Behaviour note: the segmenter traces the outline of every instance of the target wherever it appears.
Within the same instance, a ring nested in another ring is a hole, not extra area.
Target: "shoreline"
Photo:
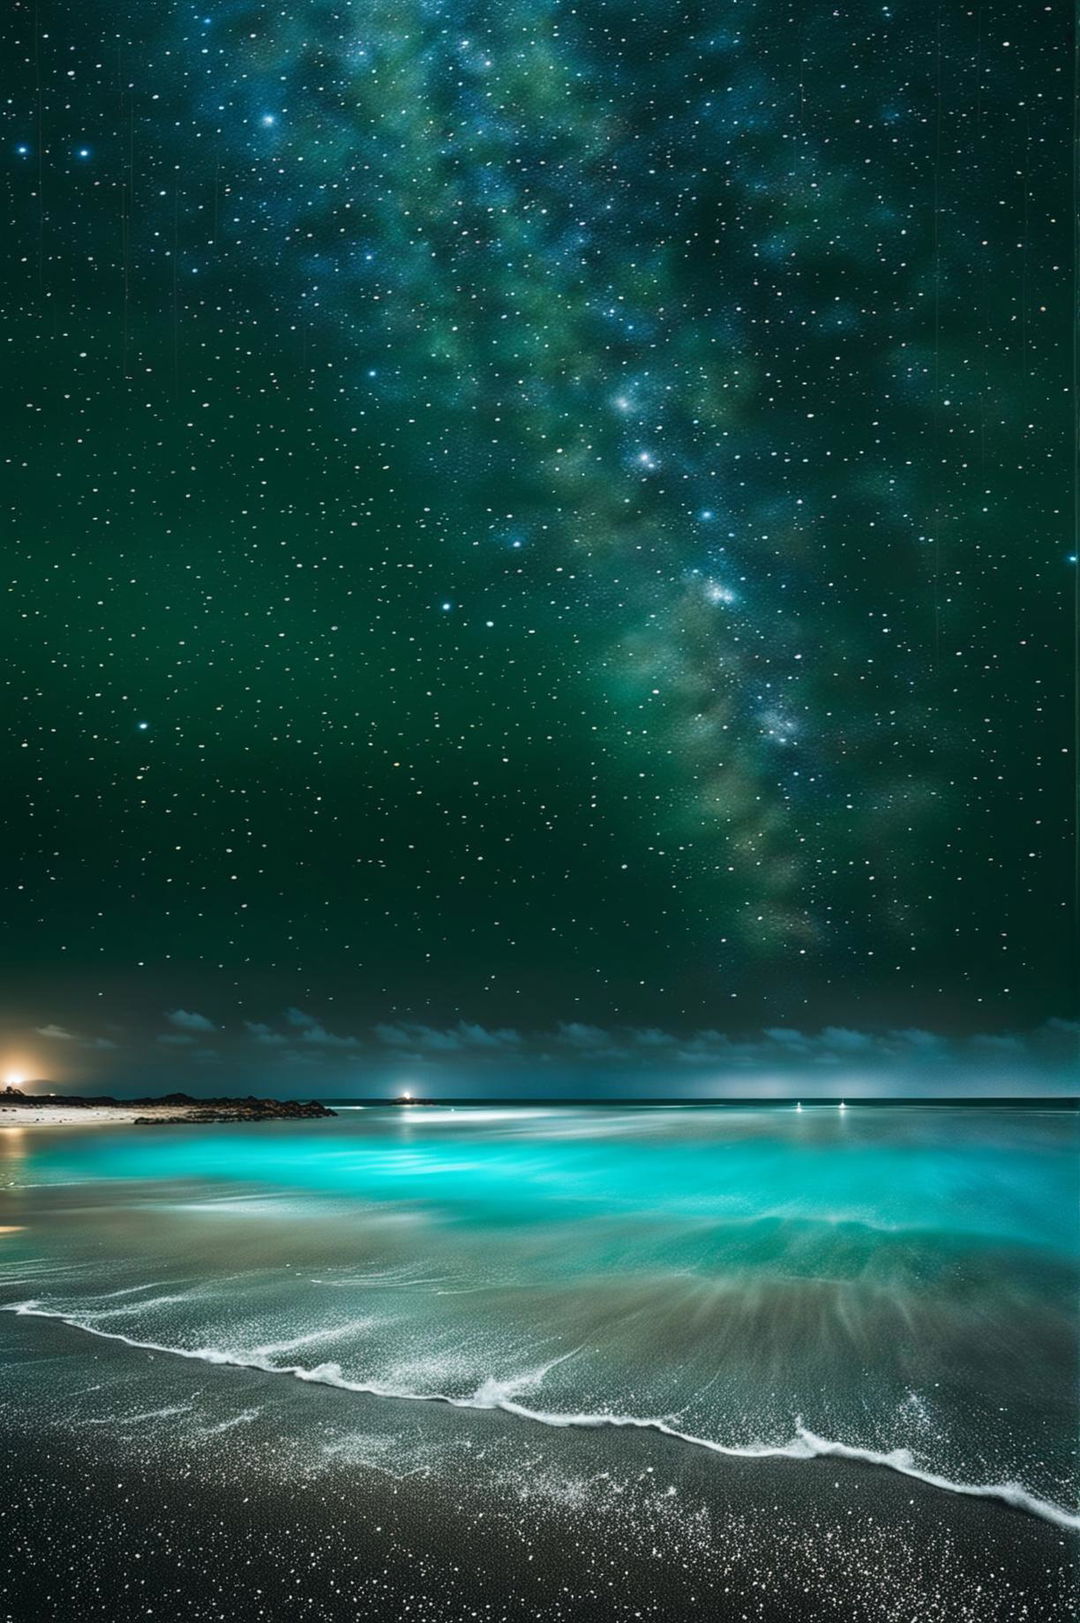
[[[206,1115],[207,1106],[137,1105],[127,1106],[67,1106],[13,1107],[0,1105],[0,1127],[19,1128],[46,1126],[134,1125],[138,1123],[162,1124],[176,1122],[197,1121]],[[245,1120],[260,1119],[253,1116],[244,1116]]]
[[[250,1123],[273,1120],[296,1121],[332,1118],[336,1112],[315,1101],[215,1097],[201,1100],[183,1094],[157,1099],[145,1098],[122,1103],[112,1099],[70,1099],[21,1097],[12,1089],[0,1094],[0,1129],[45,1126],[88,1126]]]
[[[0,1128],[23,1128],[33,1126],[108,1125],[133,1124],[137,1117],[148,1114],[148,1107],[103,1107],[63,1107],[0,1106]]]
[[[917,1616],[933,1623],[979,1618],[979,1623],[1065,1623],[1075,1594],[1076,1549],[1064,1532],[998,1503],[952,1498],[849,1461],[723,1458],[680,1449],[656,1434],[557,1431],[525,1443],[511,1415],[429,1408],[422,1428],[393,1419],[371,1394],[339,1392],[334,1425],[326,1431],[325,1389],[300,1383],[280,1403],[266,1404],[264,1372],[224,1365],[212,1387],[195,1387],[175,1364],[133,1363],[131,1348],[103,1349],[101,1407],[71,1429],[67,1349],[59,1327],[38,1323],[30,1337],[4,1337],[19,1383],[33,1383],[59,1357],[48,1419],[20,1404],[2,1430],[11,1478],[6,1522],[13,1552],[0,1591],[19,1623],[62,1605],[65,1615],[133,1623],[146,1606],[199,1623],[229,1615],[241,1623],[272,1623],[300,1548],[305,1558],[302,1616],[314,1623],[391,1622],[408,1613],[423,1623],[471,1623],[480,1614],[497,1623],[561,1623],[584,1614],[607,1623],[696,1623],[741,1616],[755,1623],[877,1623],[882,1616]],[[144,1592],[134,1596],[111,1582],[110,1569],[130,1576],[133,1551]],[[28,1555],[44,1539],[64,1557],[45,1569]],[[240,1558],[221,1569],[223,1546]]]
[[[0,1298],[0,1442],[6,1468],[0,1591],[2,1623],[142,1623],[148,1615],[192,1623],[401,1623],[887,1623],[1073,1623],[1080,1560],[1070,1451],[1075,1415],[1070,1308],[1074,1125],[1061,1118],[1019,1134],[1006,1122],[964,1133],[882,1124],[855,1176],[843,1165],[851,1138],[779,1124],[791,1157],[765,1175],[777,1152],[736,1128],[628,1136],[618,1116],[596,1144],[526,1123],[527,1154],[498,1120],[455,1144],[361,1114],[311,1128],[137,1134],[126,1124],[95,1133],[92,1121],[151,1109],[148,1101],[39,1098],[17,1108],[90,1121],[55,1133],[0,1132],[12,1200]],[[1021,1158],[1017,1174],[982,1177],[984,1151]],[[766,1225],[746,1231],[730,1198],[736,1190]],[[971,1224],[971,1186],[1000,1221]],[[725,1187],[716,1192],[717,1144],[732,1148]],[[782,1201],[790,1229],[770,1221]]]
[[[955,1480],[916,1464],[904,1446],[885,1453],[815,1435],[797,1419],[792,1440],[778,1444],[731,1444],[678,1430],[666,1420],[599,1411],[592,1413],[562,1413],[539,1410],[514,1401],[511,1388],[462,1397],[404,1389],[370,1381],[352,1382],[335,1366],[274,1365],[256,1353],[249,1356],[176,1346],[109,1331],[32,1300],[24,1303],[0,1303],[0,1311],[55,1323],[142,1352],[252,1371],[260,1375],[293,1377],[305,1384],[327,1387],[381,1402],[417,1402],[486,1414],[497,1413],[555,1430],[645,1432],[727,1459],[757,1462],[764,1460],[841,1460],[876,1469],[887,1469],[931,1489],[965,1498],[993,1501],[1071,1533],[1080,1532],[1080,1515],[1054,1502],[1039,1497],[1015,1482],[971,1482]]]

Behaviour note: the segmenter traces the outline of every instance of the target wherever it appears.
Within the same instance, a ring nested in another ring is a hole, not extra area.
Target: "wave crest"
[[[822,1457],[838,1458],[891,1470],[939,1490],[963,1496],[995,1500],[1068,1530],[1080,1531],[1080,1516],[1031,1493],[1021,1483],[961,1483],[918,1466],[907,1447],[881,1452],[818,1436],[797,1419],[793,1438],[785,1444],[728,1444],[679,1430],[664,1418],[593,1412],[574,1413],[533,1409],[516,1401],[516,1394],[538,1385],[552,1368],[574,1355],[574,1350],[530,1371],[508,1378],[487,1377],[469,1397],[458,1397],[436,1392],[418,1392],[373,1381],[356,1381],[345,1376],[339,1364],[328,1362],[313,1367],[273,1364],[260,1349],[248,1353],[211,1347],[191,1348],[163,1344],[108,1331],[62,1311],[45,1307],[39,1300],[3,1305],[2,1310],[20,1316],[52,1319],[81,1332],[135,1348],[211,1364],[244,1368],[385,1399],[436,1403],[470,1410],[498,1410],[520,1419],[558,1429],[624,1429],[650,1431],[687,1445],[728,1457],[808,1459]]]

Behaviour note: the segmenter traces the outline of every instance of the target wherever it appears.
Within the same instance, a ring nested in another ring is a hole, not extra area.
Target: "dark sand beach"
[[[719,1459],[655,1436],[548,1431],[500,1413],[463,1413],[426,1406],[401,1446],[379,1447],[401,1418],[392,1401],[315,1388],[290,1393],[288,1407],[225,1431],[183,1435],[163,1416],[117,1423],[119,1442],[103,1426],[22,1428],[4,1406],[3,1617],[13,1623],[79,1618],[126,1623],[149,1616],[198,1623],[263,1623],[287,1617],[329,1623],[414,1618],[420,1623],[582,1618],[688,1623],[700,1619],[869,1623],[904,1617],[924,1623],[1065,1623],[1075,1614],[1077,1538],[1018,1510],[938,1492],[878,1468],[846,1462]],[[260,1373],[220,1368],[213,1379],[240,1415],[260,1410],[275,1379]],[[187,1404],[201,1380],[176,1365],[161,1370],[161,1409]],[[356,1437],[351,1450],[312,1464],[310,1441],[345,1424]],[[69,1357],[64,1326],[24,1325],[27,1357],[44,1332],[50,1356]],[[80,1372],[87,1379],[116,1359],[146,1356],[111,1348]]]

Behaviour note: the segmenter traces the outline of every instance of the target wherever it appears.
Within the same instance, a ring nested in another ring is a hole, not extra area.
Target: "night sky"
[[[496,1062],[566,1052],[585,1068],[608,1053],[791,1049],[802,1031],[816,1043],[963,1044],[1017,1032],[1025,1052],[1075,1017],[1072,754],[1071,9],[1067,4],[606,0],[404,0],[15,4],[3,26],[4,682],[3,1034],[18,1069],[63,1081],[310,1076],[346,1087],[391,1058]]]

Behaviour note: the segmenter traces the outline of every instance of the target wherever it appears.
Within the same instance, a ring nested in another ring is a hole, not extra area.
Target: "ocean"
[[[1076,1605],[1079,1124],[1075,1112],[1004,1108],[448,1106],[344,1108],[335,1120],[234,1126],[4,1129],[0,1134],[3,1231],[0,1235],[0,1435],[10,1471],[1,1521],[0,1598],[12,1623],[68,1618],[562,1618],[1058,1619]]]

